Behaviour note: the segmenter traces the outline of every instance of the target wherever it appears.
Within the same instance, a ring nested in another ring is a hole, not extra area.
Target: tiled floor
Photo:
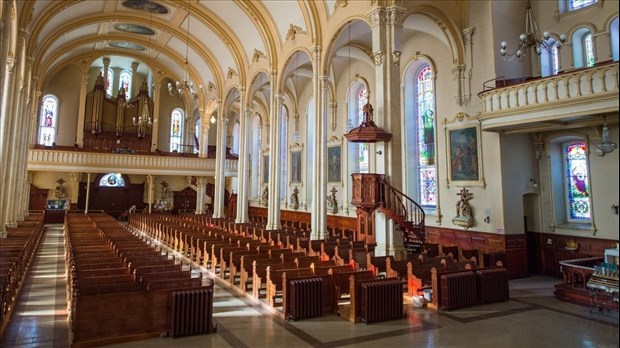
[[[235,292],[229,292],[225,284],[216,284],[214,316],[218,329],[215,334],[173,339],[159,338],[113,345],[108,347],[363,347],[584,347],[619,347],[618,312],[590,313],[589,308],[574,305],[556,300],[553,295],[553,286],[559,279],[537,276],[510,281],[511,300],[506,302],[447,312],[436,312],[421,308],[413,308],[410,301],[406,301],[407,319],[367,325],[352,324],[336,315],[290,323],[272,314],[269,308]],[[1,347],[66,347],[68,336],[64,266],[61,230],[55,226],[46,228],[45,239],[35,260],[18,305],[1,342]]]

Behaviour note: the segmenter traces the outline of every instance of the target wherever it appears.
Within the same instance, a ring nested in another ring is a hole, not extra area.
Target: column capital
[[[131,64],[131,68],[133,72],[136,72],[138,68],[139,64],[139,62],[135,61],[134,60]]]
[[[322,49],[322,47],[320,46],[315,46],[310,48],[311,55],[313,60],[319,60],[321,55]]]
[[[70,174],[70,178],[71,182],[79,182],[80,178],[81,180],[82,173],[80,172],[71,172]]]
[[[109,66],[110,62],[110,58],[108,57],[104,57],[103,59],[104,69],[106,69],[106,71]]]
[[[388,24],[392,26],[401,26],[403,25],[403,21],[405,17],[406,11],[405,9],[399,6],[393,5],[394,6],[389,6],[387,10],[387,16]]]
[[[87,85],[89,78],[89,74],[84,73],[80,75],[81,82],[85,85]]]
[[[202,176],[198,176],[196,182],[197,186],[201,187],[202,186],[206,185],[207,181],[207,177]]]
[[[378,7],[373,9],[368,13],[371,24],[371,28],[374,28],[382,25],[386,25],[388,17],[385,9],[381,7]]]
[[[473,43],[472,38],[475,31],[475,27],[469,27],[464,29],[463,28],[462,32],[465,44],[469,45]]]
[[[13,57],[7,57],[6,60],[7,70],[9,73],[13,73],[15,68],[16,59]]]

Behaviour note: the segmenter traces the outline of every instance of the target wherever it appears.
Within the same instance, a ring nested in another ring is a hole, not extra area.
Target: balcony
[[[526,133],[548,131],[558,129],[577,128],[602,124],[600,116],[619,111],[618,102],[618,63],[614,62],[589,68],[572,71],[549,77],[537,79],[510,86],[484,91],[479,94],[481,102],[481,112],[479,118],[483,130],[505,133]]]
[[[121,154],[105,152],[90,152],[83,150],[78,151],[72,150],[42,149],[36,148],[28,150],[28,170],[33,171],[80,172],[100,173],[111,172],[117,172],[125,174],[177,175],[192,176],[213,176],[215,172],[215,158],[188,157],[179,155],[175,156],[164,156],[153,153],[145,154]],[[226,176],[237,176],[237,160],[225,159],[224,163]]]

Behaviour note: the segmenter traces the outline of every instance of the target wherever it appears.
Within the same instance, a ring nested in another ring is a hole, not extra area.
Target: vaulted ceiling
[[[29,30],[28,53],[35,61],[35,73],[45,74],[70,61],[87,61],[104,66],[100,62],[102,53],[112,58],[110,66],[130,66],[133,61],[143,62],[137,70],[144,73],[146,63],[162,74],[158,77],[181,78],[184,73],[184,62],[187,55],[190,73],[194,78],[203,83],[221,84],[227,75],[246,71],[253,59],[265,58],[272,61],[274,55],[284,44],[291,28],[304,33],[312,32],[313,13],[320,12],[322,16],[329,16],[334,10],[336,0],[318,1],[268,0],[261,1],[213,0],[109,0],[105,1],[89,0],[39,0],[35,1],[17,1],[18,6],[25,6],[22,12],[28,19],[20,19],[20,26],[27,20]]]

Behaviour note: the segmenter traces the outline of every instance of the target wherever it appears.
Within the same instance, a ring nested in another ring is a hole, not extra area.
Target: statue
[[[327,198],[327,203],[328,211],[331,211],[331,213],[336,214],[338,213],[338,203],[336,198],[336,194],[337,190],[334,186],[331,191],[331,196],[330,194]]]
[[[293,192],[291,195],[290,199],[290,203],[292,207],[294,210],[298,210],[299,208],[299,204],[298,193],[299,191],[297,187],[296,186],[293,190]]]
[[[461,226],[466,228],[466,229],[474,225],[475,222],[471,206],[469,205],[468,201],[474,197],[465,187],[457,195],[462,197],[456,204],[456,216],[451,221],[456,225]]]
[[[261,199],[261,203],[266,206],[268,203],[268,198],[269,194],[268,192],[268,188],[266,185],[262,193]]]
[[[55,197],[58,199],[62,199],[66,197],[66,194],[65,189],[63,186],[63,185],[65,182],[65,180],[61,178],[56,181],[58,184],[55,189]]]
[[[168,197],[168,192],[169,194],[168,187],[169,186],[168,183],[165,181],[163,181],[159,184],[162,186],[161,191],[161,199],[167,199]]]

